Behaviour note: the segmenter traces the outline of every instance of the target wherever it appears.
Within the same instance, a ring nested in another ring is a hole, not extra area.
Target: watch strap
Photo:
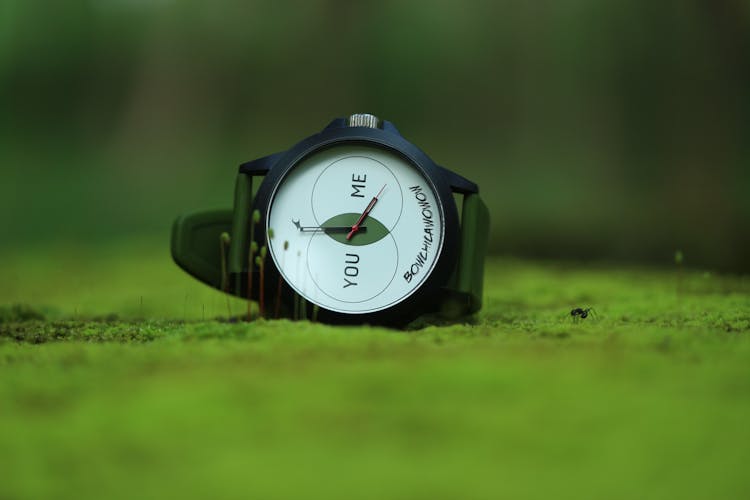
[[[253,222],[252,217],[253,195],[253,178],[251,174],[239,173],[236,178],[232,224],[231,241],[228,253],[228,270],[230,289],[234,294],[240,296],[246,293],[247,270],[249,269],[249,255],[251,226]]]
[[[188,214],[178,217],[173,224],[171,238],[171,253],[174,261],[185,271],[199,280],[219,290],[226,289],[226,285],[222,271],[222,254],[224,247],[221,238],[222,233],[229,233],[232,229],[232,210],[214,210]]]
[[[220,290],[243,298],[247,296],[247,274],[249,267],[250,235],[253,231],[252,211],[253,201],[253,175],[246,173],[239,173],[236,178],[233,209],[207,211],[191,213],[179,217],[173,222],[171,240],[171,252],[174,261],[189,274],[208,285]],[[230,239],[226,242],[222,240],[222,233],[227,233]]]
[[[473,314],[481,308],[483,299],[484,267],[488,244],[490,220],[488,208],[478,194],[465,194],[463,198],[461,214],[461,225],[459,247],[459,256],[455,271],[447,287],[443,307],[443,312],[449,315],[459,315]]]

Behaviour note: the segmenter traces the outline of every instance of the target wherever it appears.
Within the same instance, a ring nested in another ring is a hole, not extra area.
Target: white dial
[[[274,236],[269,243],[271,256],[287,283],[299,294],[309,301],[331,311],[354,314],[376,312],[398,304],[415,292],[431,273],[442,249],[444,234],[444,221],[441,207],[432,185],[416,167],[396,154],[384,149],[361,145],[340,145],[314,153],[293,167],[279,183],[271,198],[267,224]]]

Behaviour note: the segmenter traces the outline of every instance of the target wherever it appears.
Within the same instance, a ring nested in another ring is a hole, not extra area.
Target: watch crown
[[[380,120],[375,116],[371,114],[354,114],[348,117],[348,127],[358,127],[379,128]]]

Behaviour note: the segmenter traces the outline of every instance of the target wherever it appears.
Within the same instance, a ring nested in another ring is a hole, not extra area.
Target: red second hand
[[[370,202],[355,224],[352,226],[351,231],[347,234],[346,239],[350,240],[353,236],[359,229],[360,225],[373,209],[379,198],[387,185],[386,183],[381,189],[378,193]]]

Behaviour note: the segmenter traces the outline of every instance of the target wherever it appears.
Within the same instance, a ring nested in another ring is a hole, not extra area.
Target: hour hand
[[[299,220],[292,220],[292,222],[297,228],[301,232],[322,232],[328,234],[347,233],[351,230],[351,226],[302,226]],[[358,229],[361,231],[366,232],[366,228],[367,227],[363,226]]]

